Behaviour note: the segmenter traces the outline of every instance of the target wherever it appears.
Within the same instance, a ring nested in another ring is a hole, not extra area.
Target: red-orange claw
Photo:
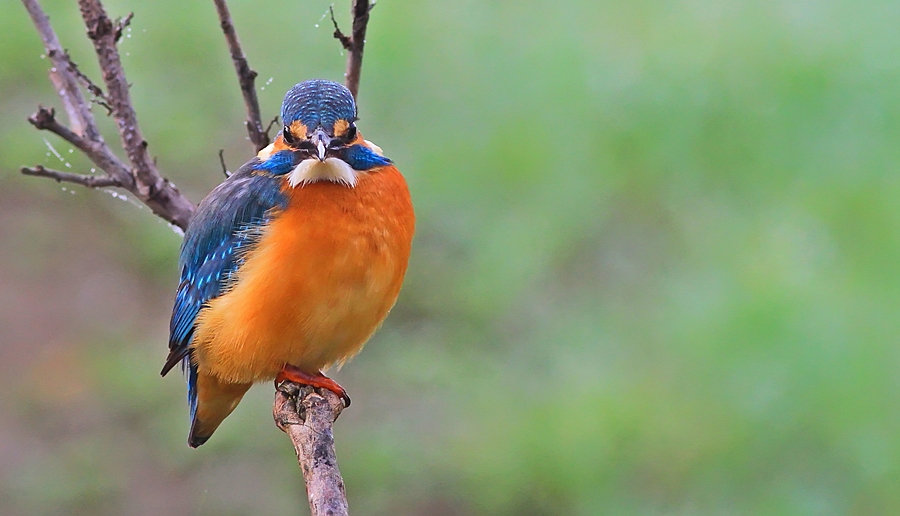
[[[306,385],[316,388],[324,388],[334,393],[340,397],[343,403],[345,408],[350,406],[351,401],[345,389],[335,381],[320,372],[312,374],[304,372],[293,366],[289,365],[285,365],[284,369],[276,375],[275,384],[276,386],[285,381],[290,381],[297,384]]]

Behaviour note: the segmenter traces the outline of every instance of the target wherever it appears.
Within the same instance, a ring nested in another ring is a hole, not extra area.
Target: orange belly
[[[414,227],[414,214],[405,181],[393,165],[362,175],[354,188],[326,181],[297,186],[285,192],[289,199],[287,208],[265,229],[253,251],[248,254],[231,288],[223,295],[211,301],[198,316],[193,343],[194,358],[201,374],[214,376],[228,383],[246,383],[273,379],[287,363],[311,373],[343,361],[357,353],[384,319],[395,302],[407,267]]]

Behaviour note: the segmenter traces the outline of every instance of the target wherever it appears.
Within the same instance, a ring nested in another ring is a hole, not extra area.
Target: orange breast
[[[242,383],[272,379],[287,363],[311,373],[348,358],[357,353],[386,316],[396,300],[407,267],[414,227],[414,214],[405,181],[397,169],[390,165],[362,175],[354,188],[326,181],[298,186],[286,192],[289,197],[288,207],[264,231],[255,249],[246,258],[231,289],[210,303],[199,315],[193,343],[195,359],[202,373],[214,375],[227,382]]]

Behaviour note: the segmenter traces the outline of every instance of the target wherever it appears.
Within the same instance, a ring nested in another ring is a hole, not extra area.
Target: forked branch
[[[68,174],[48,175],[42,167],[24,168],[22,173],[96,187],[114,185],[128,190],[159,216],[182,229],[186,228],[194,209],[194,205],[160,174],[153,160],[147,151],[147,144],[141,135],[128,90],[129,86],[120,62],[116,42],[131,17],[127,17],[114,24],[107,16],[99,0],[78,0],[89,37],[94,44],[107,90],[106,95],[76,67],[60,44],[48,18],[36,0],[22,0],[44,44],[46,53],[52,64],[49,75],[67,113],[70,127],[62,124],[56,118],[54,110],[41,107],[28,119],[36,128],[53,132],[83,152],[105,175],[93,176],[77,179]],[[122,145],[130,161],[126,164],[115,155],[100,133],[89,103],[78,86],[82,81],[90,91],[106,105],[116,122]]]
[[[376,4],[365,0],[353,0],[351,10],[353,18],[351,36],[347,36],[341,31],[335,18],[333,8],[329,7],[331,19],[335,29],[333,34],[334,38],[341,42],[343,47],[348,53],[345,77],[345,85],[357,99],[367,26],[369,19],[369,14]]]

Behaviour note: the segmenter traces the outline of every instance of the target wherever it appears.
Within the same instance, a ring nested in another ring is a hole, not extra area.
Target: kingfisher
[[[200,204],[186,230],[179,259],[180,277],[170,324],[169,353],[161,373],[164,377],[179,362],[186,375],[191,424],[187,444],[195,448],[205,443],[254,383],[275,380],[276,384],[286,380],[333,391],[348,405],[350,401],[344,388],[321,372],[333,365],[340,365],[359,352],[395,304],[407,269],[415,223],[413,208],[405,179],[379,147],[363,138],[357,127],[357,108],[350,90],[326,79],[300,82],[286,93],[280,114],[285,125],[273,142],[219,185]]]

